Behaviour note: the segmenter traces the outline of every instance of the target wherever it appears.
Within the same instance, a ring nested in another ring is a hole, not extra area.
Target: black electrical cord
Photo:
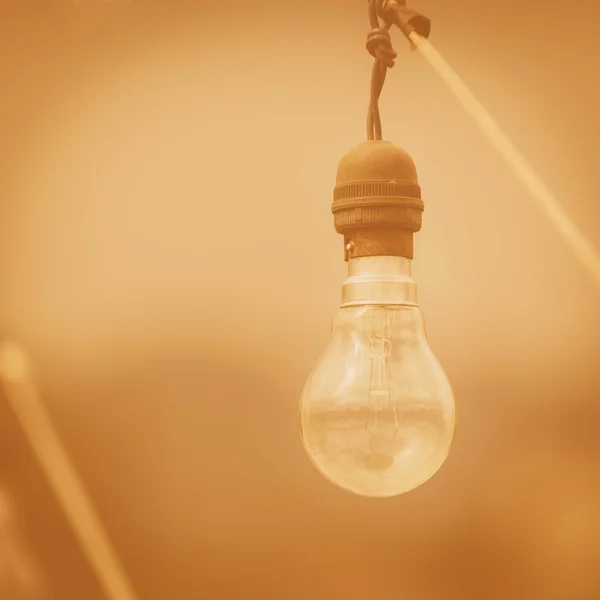
[[[384,27],[379,26],[378,9],[383,4],[383,0],[369,0],[369,15],[371,30],[367,37],[366,49],[375,58],[371,76],[370,99],[367,121],[367,137],[369,141],[382,140],[382,128],[379,107],[379,100],[383,87],[388,69],[394,66],[397,53],[393,48],[389,30],[392,23],[386,23]]]
[[[370,100],[367,119],[367,139],[370,141],[382,139],[382,127],[379,106],[379,99],[386,79],[387,69],[394,66],[397,53],[393,47],[389,31],[392,25],[396,24],[403,32],[408,39],[413,30],[427,39],[430,32],[430,21],[425,17],[407,8],[404,0],[369,0],[369,18],[371,29],[367,37],[366,48],[375,60],[373,65],[371,79]],[[380,16],[384,22],[382,27],[379,18]]]

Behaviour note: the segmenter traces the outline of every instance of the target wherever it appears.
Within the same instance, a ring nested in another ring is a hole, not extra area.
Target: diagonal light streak
[[[414,32],[408,36],[430,65],[445,82],[463,107],[476,122],[490,142],[505,160],[528,190],[532,197],[576,256],[591,273],[595,280],[600,284],[600,253],[581,231],[561,206],[559,199],[538,175],[525,158],[514,146],[495,120],[477,99],[458,75],[431,43]]]
[[[20,347],[10,342],[0,342],[0,385],[24,432],[71,527],[109,600],[139,600],[122,565],[98,514],[93,502],[70,459],[54,427],[31,376],[27,357]]]

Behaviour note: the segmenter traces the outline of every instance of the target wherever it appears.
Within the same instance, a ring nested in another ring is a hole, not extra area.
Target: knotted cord
[[[389,30],[392,23],[385,23],[384,27],[380,26],[378,13],[382,6],[384,0],[369,0],[369,15],[371,30],[367,37],[366,49],[375,58],[371,77],[370,100],[367,121],[367,137],[369,141],[382,140],[382,127],[379,109],[379,99],[386,79],[387,69],[394,66],[397,53],[393,48]]]
[[[394,67],[397,54],[393,47],[389,30],[393,24],[398,25],[409,41],[413,50],[415,46],[409,36],[416,30],[424,37],[428,37],[430,24],[428,19],[406,8],[405,0],[369,0],[369,18],[371,29],[367,37],[366,47],[368,51],[374,58],[371,78],[370,101],[367,120],[367,137],[369,141],[382,140],[382,128],[379,107],[379,99],[386,79],[387,69]],[[379,16],[383,21],[383,26],[380,22]]]

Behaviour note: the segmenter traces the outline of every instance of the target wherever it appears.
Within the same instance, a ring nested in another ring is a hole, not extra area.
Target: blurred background
[[[327,342],[346,267],[329,208],[337,161],[364,138],[371,60],[364,46],[369,27],[366,0],[324,0],[320,2],[131,0],[2,0],[0,7],[0,241],[0,327],[29,350],[39,387],[57,428],[88,487],[142,599],[393,600],[598,600],[600,591],[600,291],[426,62],[393,31],[399,60],[388,76],[381,103],[384,137],[407,149],[416,160],[426,205],[423,230],[416,238],[415,273],[431,345],[455,386],[459,421],[453,452],[440,473],[420,489],[399,498],[375,501],[349,495],[321,478],[304,453],[298,431],[297,408],[302,386]],[[432,40],[560,197],[586,235],[600,247],[600,112],[599,7],[592,2],[413,0],[412,7],[433,19]],[[101,600],[101,593],[5,399],[0,396],[0,597],[4,600]]]

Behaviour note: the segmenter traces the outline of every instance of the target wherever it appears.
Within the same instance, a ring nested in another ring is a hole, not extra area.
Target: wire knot
[[[391,68],[394,66],[397,53],[393,48],[390,34],[388,29],[379,27],[373,29],[368,33],[366,47],[369,53],[383,66],[387,68]]]

